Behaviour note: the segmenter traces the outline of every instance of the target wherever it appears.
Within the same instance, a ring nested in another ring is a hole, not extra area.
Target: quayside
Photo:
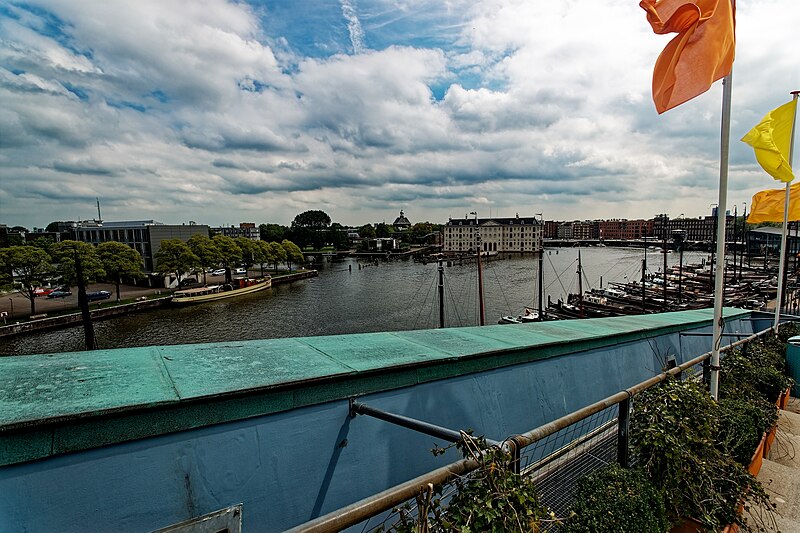
[[[284,531],[456,460],[457,451],[435,456],[429,450],[445,441],[367,416],[351,417],[351,398],[370,407],[458,430],[464,428],[498,441],[556,419],[660,373],[672,357],[679,364],[710,350],[712,311],[707,309],[639,316],[507,325],[150,347],[0,358],[0,523],[9,531],[151,531],[241,504],[233,514],[242,519],[242,531]],[[749,311],[725,309],[724,345],[771,326],[771,319]]]

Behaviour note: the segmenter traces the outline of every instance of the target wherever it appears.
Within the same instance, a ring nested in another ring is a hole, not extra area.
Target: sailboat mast
[[[734,205],[733,243],[733,282],[736,282],[737,278],[737,257],[738,235],[738,205]]]
[[[646,295],[645,291],[646,271],[646,256],[642,261],[642,276],[641,280],[642,288],[642,313],[646,313]]]
[[[667,214],[663,214],[662,239],[663,267],[663,301],[662,310],[665,311],[667,310]]]
[[[543,247],[539,250],[538,265],[538,303],[539,321],[543,318],[544,309],[543,304]]]
[[[444,312],[444,271],[443,260],[439,258],[438,263],[438,283],[439,305],[439,328],[445,328],[444,322],[445,315]]]
[[[480,326],[485,325],[485,308],[484,304],[483,281],[483,277],[481,263],[481,237],[478,233],[477,240],[477,257],[478,279],[479,306]]]
[[[577,270],[578,280],[578,294],[580,314],[580,318],[584,318],[583,294],[582,283],[582,275],[581,254],[579,249],[578,254],[578,266]]]

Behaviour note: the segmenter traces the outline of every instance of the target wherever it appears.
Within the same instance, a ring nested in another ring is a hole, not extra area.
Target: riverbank
[[[144,289],[140,287],[125,286],[124,293],[129,296],[136,294],[137,301],[120,304],[107,303],[97,304],[97,308],[90,310],[92,321],[98,321],[160,308],[170,304],[171,293],[167,294],[164,289]],[[9,337],[76,326],[81,324],[81,312],[76,312],[50,317],[44,311],[33,316],[38,318],[32,319],[25,317],[15,321],[11,324],[0,326],[0,338]],[[306,270],[288,274],[280,275],[272,277],[272,285],[279,285],[318,276],[318,272],[314,270]],[[71,308],[77,310],[77,297],[73,295],[74,302]],[[56,308],[60,311],[64,307],[60,305]],[[0,311],[3,311],[2,305]]]

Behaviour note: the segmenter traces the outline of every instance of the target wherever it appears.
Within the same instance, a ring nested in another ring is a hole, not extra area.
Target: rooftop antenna
[[[99,197],[96,197],[97,209],[98,218],[98,222],[102,222],[100,207]]]

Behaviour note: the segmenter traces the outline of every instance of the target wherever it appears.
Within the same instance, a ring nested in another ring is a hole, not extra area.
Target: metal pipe
[[[723,322],[722,311],[724,299],[724,275],[726,228],[726,213],[730,138],[732,86],[732,72],[726,75],[723,81],[723,95],[721,129],[720,160],[720,176],[718,196],[717,216],[715,219],[717,226],[716,236],[717,240],[716,247],[717,262],[716,266],[712,263],[714,269],[714,313],[711,364],[711,372],[710,394],[714,399],[718,399],[719,360],[720,338]]]
[[[678,334],[681,336],[713,336],[713,333],[708,333],[682,332]],[[720,336],[723,337],[739,337],[739,338],[752,336],[751,334],[745,333],[725,333]]]
[[[624,468],[629,468],[629,433],[630,411],[630,398],[626,398],[618,404],[617,448],[617,463]]]
[[[359,523],[417,496],[421,490],[430,484],[439,485],[446,483],[454,477],[473,471],[481,465],[477,459],[464,459],[424,474],[413,479],[311,521],[290,529],[287,533],[321,533],[336,532]],[[532,430],[522,435],[517,435],[503,442],[501,449],[513,455],[517,450],[529,445],[594,414],[621,402],[662,381],[710,358],[713,352],[707,352],[668,371],[657,375],[630,388]],[[772,327],[724,347],[721,351],[727,351],[752,341],[774,330]]]
[[[463,432],[454,430],[405,416],[387,412],[356,401],[351,401],[350,410],[353,416],[357,414],[369,416],[416,431],[451,442],[461,442],[463,439]],[[487,444],[494,446],[501,443],[490,439],[486,439]]]
[[[781,248],[778,255],[779,263],[778,283],[776,299],[774,326],[777,334],[781,309],[784,296],[783,292],[785,285],[785,257],[787,254],[787,229],[788,213],[790,202],[790,183],[786,183],[785,190],[785,199],[782,231]],[[792,121],[792,125],[788,158],[788,162],[790,169],[793,162],[793,148],[795,135],[796,111]],[[792,97],[793,101],[797,101],[800,91],[792,91]]]
[[[337,532],[363,521],[419,495],[421,489],[431,484],[438,485],[445,483],[454,477],[459,476],[477,469],[480,465],[479,461],[472,459],[464,459],[427,473],[377,494],[359,501],[348,506],[288,530],[286,533],[320,533]]]

